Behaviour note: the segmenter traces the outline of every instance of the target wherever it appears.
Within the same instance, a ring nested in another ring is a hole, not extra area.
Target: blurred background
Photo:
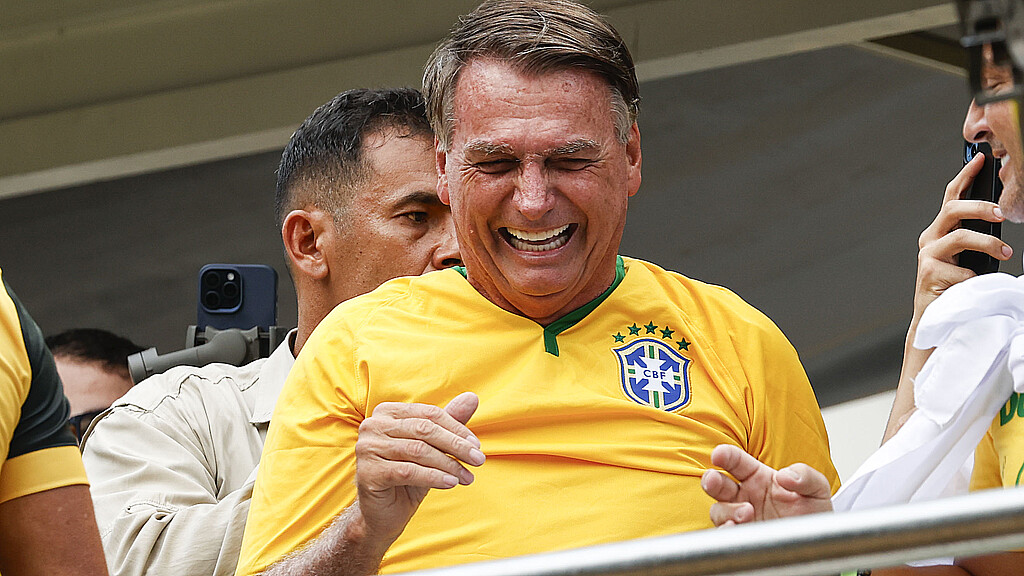
[[[962,166],[961,124],[969,99],[953,3],[939,0],[596,0],[587,3],[610,17],[633,51],[642,85],[643,186],[631,205],[622,251],[707,282],[727,286],[774,319],[798,349],[827,418],[844,477],[877,445],[896,381],[913,297],[918,236],[938,211],[945,185]],[[295,304],[272,215],[275,173],[281,150],[295,127],[317,106],[346,88],[419,84],[422,63],[459,14],[473,10],[477,0],[396,1],[262,0],[8,0],[0,5],[0,269],[47,334],[79,326],[107,328],[164,353],[183,348],[187,325],[195,323],[197,271],[208,262],[270,264],[279,272],[279,325],[294,326]],[[1005,226],[1004,236],[1019,253],[1024,247],[1021,227]],[[1021,274],[1021,258],[1015,255],[1004,271]]]

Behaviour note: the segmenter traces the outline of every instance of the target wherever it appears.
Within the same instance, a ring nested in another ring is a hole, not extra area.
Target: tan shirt
[[[204,575],[234,574],[260,455],[274,405],[294,361],[289,344],[293,339],[292,335],[268,357],[241,367],[215,363],[202,368],[179,367],[148,379],[133,388],[95,421],[83,440],[83,455],[109,570],[112,575],[173,574]]]

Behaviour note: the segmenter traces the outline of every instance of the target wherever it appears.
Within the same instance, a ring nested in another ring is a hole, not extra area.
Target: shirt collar
[[[288,334],[284,342],[277,347],[260,369],[253,412],[250,422],[255,425],[269,423],[276,403],[295,359],[292,349],[297,331],[293,329]]]

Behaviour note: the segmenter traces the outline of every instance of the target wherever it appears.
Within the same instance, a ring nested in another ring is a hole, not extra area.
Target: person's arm
[[[362,423],[356,445],[356,467],[357,501],[335,519],[323,533],[304,548],[276,563],[263,572],[262,576],[362,576],[376,573],[386,551],[402,532],[430,488],[447,489],[472,483],[473,475],[454,458],[478,466],[485,460],[479,442],[465,426],[478,406],[478,398],[473,393],[465,393],[452,400],[443,411],[428,405],[389,403],[378,405],[372,416]]]
[[[233,384],[223,381],[202,394],[203,402],[184,398],[201,398],[198,390],[185,379],[175,379],[170,387],[157,384],[166,374],[140,385],[152,390],[160,400],[139,402],[147,408],[134,405],[117,406],[98,420],[83,444],[83,459],[92,484],[93,499],[104,548],[112,575],[138,575],[164,573],[230,575],[235,570],[253,485],[252,473],[259,456],[259,448],[244,433],[255,435],[241,401],[233,401],[220,394]],[[212,421],[205,408],[213,409],[219,419],[239,422],[233,427]],[[180,391],[178,395],[164,394],[162,389]],[[138,387],[133,393],[148,392]]]
[[[69,409],[52,356],[45,346],[42,333],[6,283],[0,277],[0,573],[9,576],[64,574],[100,576],[107,573],[92,508],[87,480],[75,439],[67,424]]]
[[[88,485],[71,485],[22,496],[0,504],[0,573],[6,576],[107,575],[107,570],[96,525]]]
[[[942,206],[937,216],[919,237],[919,250],[913,315],[906,339],[902,367],[895,398],[883,438],[883,443],[889,440],[899,429],[914,410],[914,380],[931,354],[931,350],[919,350],[913,346],[918,324],[927,306],[948,288],[973,276],[973,272],[957,265],[956,257],[963,249],[984,252],[999,260],[1007,260],[1012,254],[1012,248],[995,237],[960,228],[960,221],[964,219],[980,219],[995,222],[1003,221],[1003,216],[997,205],[988,202],[959,200],[963,193],[980,170],[983,163],[983,155],[979,154],[947,185]]]

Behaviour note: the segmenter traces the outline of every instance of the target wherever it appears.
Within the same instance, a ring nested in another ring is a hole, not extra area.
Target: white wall
[[[822,413],[828,433],[832,458],[840,477],[844,482],[850,478],[863,461],[877,449],[881,440],[894,396],[894,391],[889,391],[822,409]]]

